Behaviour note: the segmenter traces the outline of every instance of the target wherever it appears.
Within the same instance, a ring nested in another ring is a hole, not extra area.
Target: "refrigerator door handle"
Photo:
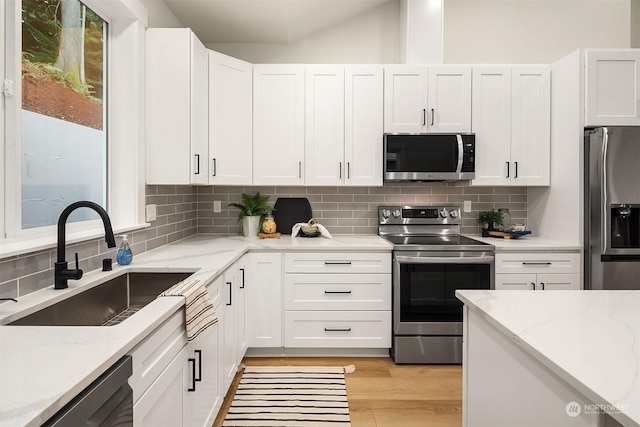
[[[607,168],[608,146],[608,132],[607,128],[603,128],[602,143],[602,150],[600,159],[600,168],[602,172],[601,193],[602,207],[601,205],[602,213],[600,229],[601,233],[602,251],[603,256],[608,252],[610,244],[608,236],[609,228],[608,226],[610,213],[609,210],[609,202],[607,189],[608,181],[607,176],[608,172]]]

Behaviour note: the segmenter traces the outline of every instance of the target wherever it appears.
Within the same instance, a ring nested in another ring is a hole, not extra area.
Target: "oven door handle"
[[[485,263],[489,264],[494,262],[494,256],[491,254],[483,254],[478,256],[460,257],[448,257],[426,256],[420,256],[420,257],[396,255],[395,259],[398,263],[405,264],[431,264],[435,263],[442,264],[472,264]]]

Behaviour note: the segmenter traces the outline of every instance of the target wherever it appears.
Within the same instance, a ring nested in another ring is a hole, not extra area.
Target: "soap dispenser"
[[[128,235],[124,234],[122,240],[121,245],[117,253],[116,258],[117,263],[121,265],[127,265],[131,263],[133,256],[128,240]]]

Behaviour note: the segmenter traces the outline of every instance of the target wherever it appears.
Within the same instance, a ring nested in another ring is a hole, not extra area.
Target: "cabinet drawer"
[[[580,253],[555,253],[497,253],[495,259],[495,273],[501,273],[580,273]]]
[[[340,252],[319,252],[317,253],[285,253],[285,273],[387,273],[391,273],[391,252],[360,253]]]
[[[391,310],[391,274],[360,274],[356,275],[348,274],[286,274],[285,279],[285,310]]]
[[[133,373],[129,380],[129,383],[133,390],[133,398],[135,403],[145,391],[158,377],[171,361],[187,343],[184,321],[184,310],[181,308],[157,329],[153,332],[142,342],[132,350],[131,354],[133,357]]]
[[[391,344],[391,311],[368,311],[352,312],[330,311],[285,311],[285,347],[299,348],[304,347],[337,348],[389,348]]]

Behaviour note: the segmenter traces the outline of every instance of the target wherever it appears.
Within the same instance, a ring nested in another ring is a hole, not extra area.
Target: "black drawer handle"
[[[232,304],[232,294],[233,290],[232,282],[226,282],[229,286],[229,302],[225,304],[228,306],[231,306]]]
[[[188,358],[188,363],[190,363],[192,367],[192,383],[191,387],[186,391],[190,392],[195,392],[196,390],[196,383],[195,385],[196,379],[196,367],[195,358]]]
[[[198,355],[198,375],[196,378],[194,375],[194,381],[198,382],[202,381],[202,350],[197,349],[193,351]]]
[[[327,294],[351,294],[351,292],[350,290],[344,291],[329,291],[325,290],[324,293]]]
[[[326,328],[325,326],[324,331],[327,332],[350,332],[351,330],[351,328]]]
[[[550,262],[522,262],[523,265],[552,265],[552,263]]]
[[[350,261],[325,261],[325,265],[350,265],[353,263]]]

